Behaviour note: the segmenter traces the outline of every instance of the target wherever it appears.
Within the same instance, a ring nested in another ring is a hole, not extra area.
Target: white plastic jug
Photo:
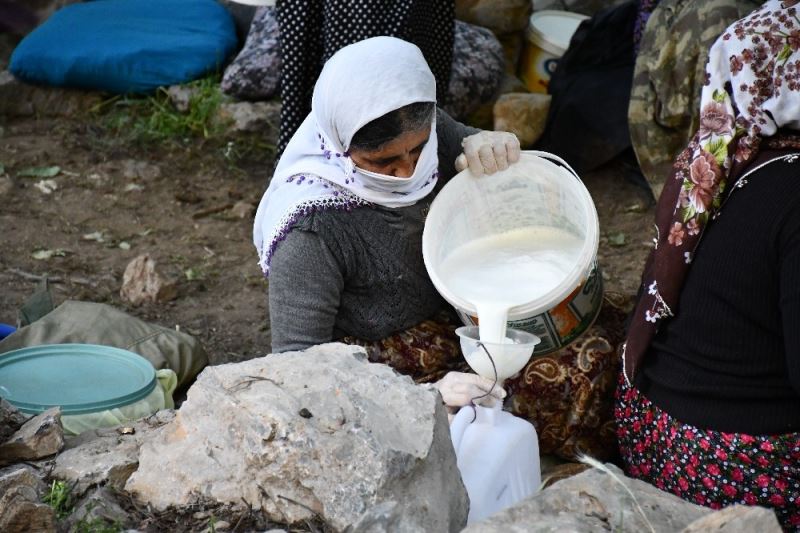
[[[456,453],[458,466],[470,500],[468,524],[481,520],[537,492],[541,484],[538,439],[534,426],[528,422],[502,410],[499,402],[493,407],[463,407],[455,416],[450,427],[451,437]]]

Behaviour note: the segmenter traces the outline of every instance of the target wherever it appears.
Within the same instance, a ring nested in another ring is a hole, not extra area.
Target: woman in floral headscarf
[[[800,530],[800,162],[800,18],[794,2],[773,0],[729,27],[711,48],[702,95],[700,129],[676,162],[658,205],[656,247],[646,264],[641,294],[623,352],[624,374],[620,384],[616,414],[621,453],[628,473],[693,502],[715,508],[738,503],[772,507],[785,529]]]

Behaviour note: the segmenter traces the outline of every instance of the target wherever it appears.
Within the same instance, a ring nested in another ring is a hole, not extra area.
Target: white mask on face
[[[417,161],[411,176],[407,177],[398,177],[370,171],[354,166],[357,181],[367,189],[378,192],[404,195],[419,188],[422,183],[433,178],[437,170],[438,164],[437,149],[436,126],[434,121],[431,128],[431,133]],[[350,164],[355,165],[351,157]]]

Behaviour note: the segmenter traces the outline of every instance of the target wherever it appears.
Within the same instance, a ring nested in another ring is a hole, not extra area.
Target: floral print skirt
[[[581,452],[605,460],[616,456],[617,450],[613,413],[614,391],[620,367],[617,348],[623,337],[623,324],[631,302],[625,297],[607,293],[595,324],[571,344],[554,352],[533,358],[517,376],[507,379],[504,385],[508,393],[505,409],[515,415],[530,421],[537,429],[540,453],[557,455],[568,460],[574,460]],[[461,324],[449,314],[444,314],[381,340],[372,342],[346,337],[341,341],[365,347],[370,361],[388,364],[399,372],[410,376],[418,383],[437,381],[449,371],[472,372],[462,356],[459,341],[454,332]]]
[[[727,433],[700,429],[676,420],[656,406],[635,388],[628,387],[620,375],[615,412],[619,445],[626,473],[691,502],[715,509],[734,504],[756,505],[772,508],[785,531],[800,531],[800,433],[771,436],[755,436],[739,433]]]

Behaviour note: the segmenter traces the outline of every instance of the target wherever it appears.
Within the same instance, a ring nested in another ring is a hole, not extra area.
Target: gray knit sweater
[[[433,199],[445,182],[455,174],[454,161],[461,152],[461,139],[479,131],[460,124],[439,110],[437,114],[438,152],[440,179],[435,192],[411,206],[393,209],[374,205],[359,207],[349,211],[330,210],[317,212],[297,221],[284,241],[279,244],[272,258],[269,279],[269,304],[273,352],[304,349],[316,344],[332,341],[348,335],[367,340],[377,340],[431,318],[446,305],[431,283],[423,262],[421,249],[424,220]]]

